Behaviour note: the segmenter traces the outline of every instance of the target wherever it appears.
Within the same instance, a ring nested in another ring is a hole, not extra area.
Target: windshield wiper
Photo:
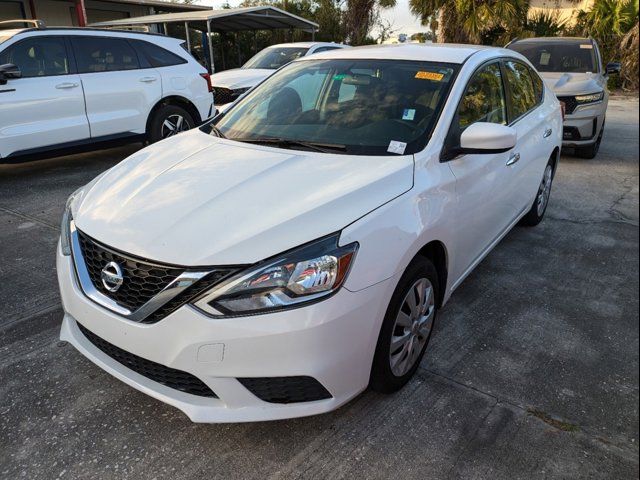
[[[224,134],[219,128],[212,124],[210,124],[211,130],[210,134],[211,133],[220,138],[227,138]]]
[[[346,145],[309,142],[280,138],[265,137],[261,138],[233,138],[232,140],[248,143],[277,146],[283,148],[290,148],[301,147],[323,153],[346,152],[347,148]]]

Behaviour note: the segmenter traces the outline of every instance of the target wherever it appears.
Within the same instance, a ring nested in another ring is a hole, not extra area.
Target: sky
[[[409,6],[409,0],[397,0],[397,4],[395,8],[382,11],[383,20],[392,22],[392,28],[395,37],[400,33],[405,33],[409,35],[414,33],[427,31],[427,28],[420,25],[420,21],[410,13]],[[226,0],[200,0],[196,2],[199,5],[207,5],[218,9]],[[237,6],[242,0],[230,0],[229,3],[232,6]]]

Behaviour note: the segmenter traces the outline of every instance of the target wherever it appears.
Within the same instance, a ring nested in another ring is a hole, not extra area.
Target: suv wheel
[[[545,169],[536,197],[530,210],[521,220],[521,224],[527,226],[535,226],[539,224],[544,217],[549,202],[554,175],[554,165],[553,160],[550,160]]]
[[[439,288],[437,272],[432,262],[426,258],[418,257],[409,266],[401,278],[395,290],[386,313],[378,340],[370,378],[370,387],[375,391],[386,393],[397,391],[406,384],[416,371],[425,352],[431,336],[437,312],[437,301]]]
[[[174,105],[164,105],[156,111],[151,119],[149,127],[148,138],[150,143],[154,143],[158,141],[188,130],[194,127],[195,123],[192,117],[184,108]]]

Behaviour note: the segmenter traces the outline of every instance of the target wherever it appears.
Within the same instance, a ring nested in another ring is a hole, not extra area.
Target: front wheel
[[[148,139],[151,144],[177,134],[188,130],[194,127],[195,123],[192,116],[182,107],[175,105],[164,105],[157,110],[153,115],[149,124]]]
[[[437,312],[437,302],[439,287],[437,272],[432,262],[426,258],[418,257],[409,266],[401,278],[394,292],[386,313],[378,340],[370,378],[370,389],[383,393],[391,393],[403,387],[415,373],[425,352],[431,336]]]
[[[549,202],[554,174],[554,167],[553,160],[550,160],[546,167],[535,199],[531,208],[521,221],[521,224],[525,226],[537,226],[543,219]]]

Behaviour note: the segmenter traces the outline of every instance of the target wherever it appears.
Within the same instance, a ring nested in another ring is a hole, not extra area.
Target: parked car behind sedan
[[[279,68],[298,58],[327,51],[348,47],[347,45],[325,42],[297,42],[270,46],[260,51],[239,68],[223,71],[210,76],[215,92],[215,103],[218,110],[223,111],[240,96],[272,74]]]
[[[607,86],[608,75],[620,73],[620,63],[610,63],[603,69],[601,54],[597,42],[590,38],[544,37],[546,38],[532,38],[515,41],[509,44],[509,48],[522,54],[532,63],[565,106],[566,112],[563,136],[563,146],[575,149],[577,155],[590,159],[595,157],[599,150],[604,132],[609,95]]]
[[[141,33],[71,28],[33,28],[0,32],[0,161],[26,157],[52,151],[66,152],[71,148],[108,142],[143,139],[154,142],[199,125],[213,115],[213,99],[208,72],[182,47],[183,41],[159,35]]]
[[[438,312],[471,271],[516,224],[537,225],[545,216],[562,141],[561,105],[524,56],[509,50],[474,46],[400,45],[343,49],[298,59],[274,74],[206,125],[139,151],[73,194],[67,203],[57,257],[57,269],[64,311],[61,337],[102,368],[133,387],[178,408],[196,422],[230,422],[278,419],[317,414],[338,408],[368,387],[381,392],[397,391],[413,377],[428,346]]]

